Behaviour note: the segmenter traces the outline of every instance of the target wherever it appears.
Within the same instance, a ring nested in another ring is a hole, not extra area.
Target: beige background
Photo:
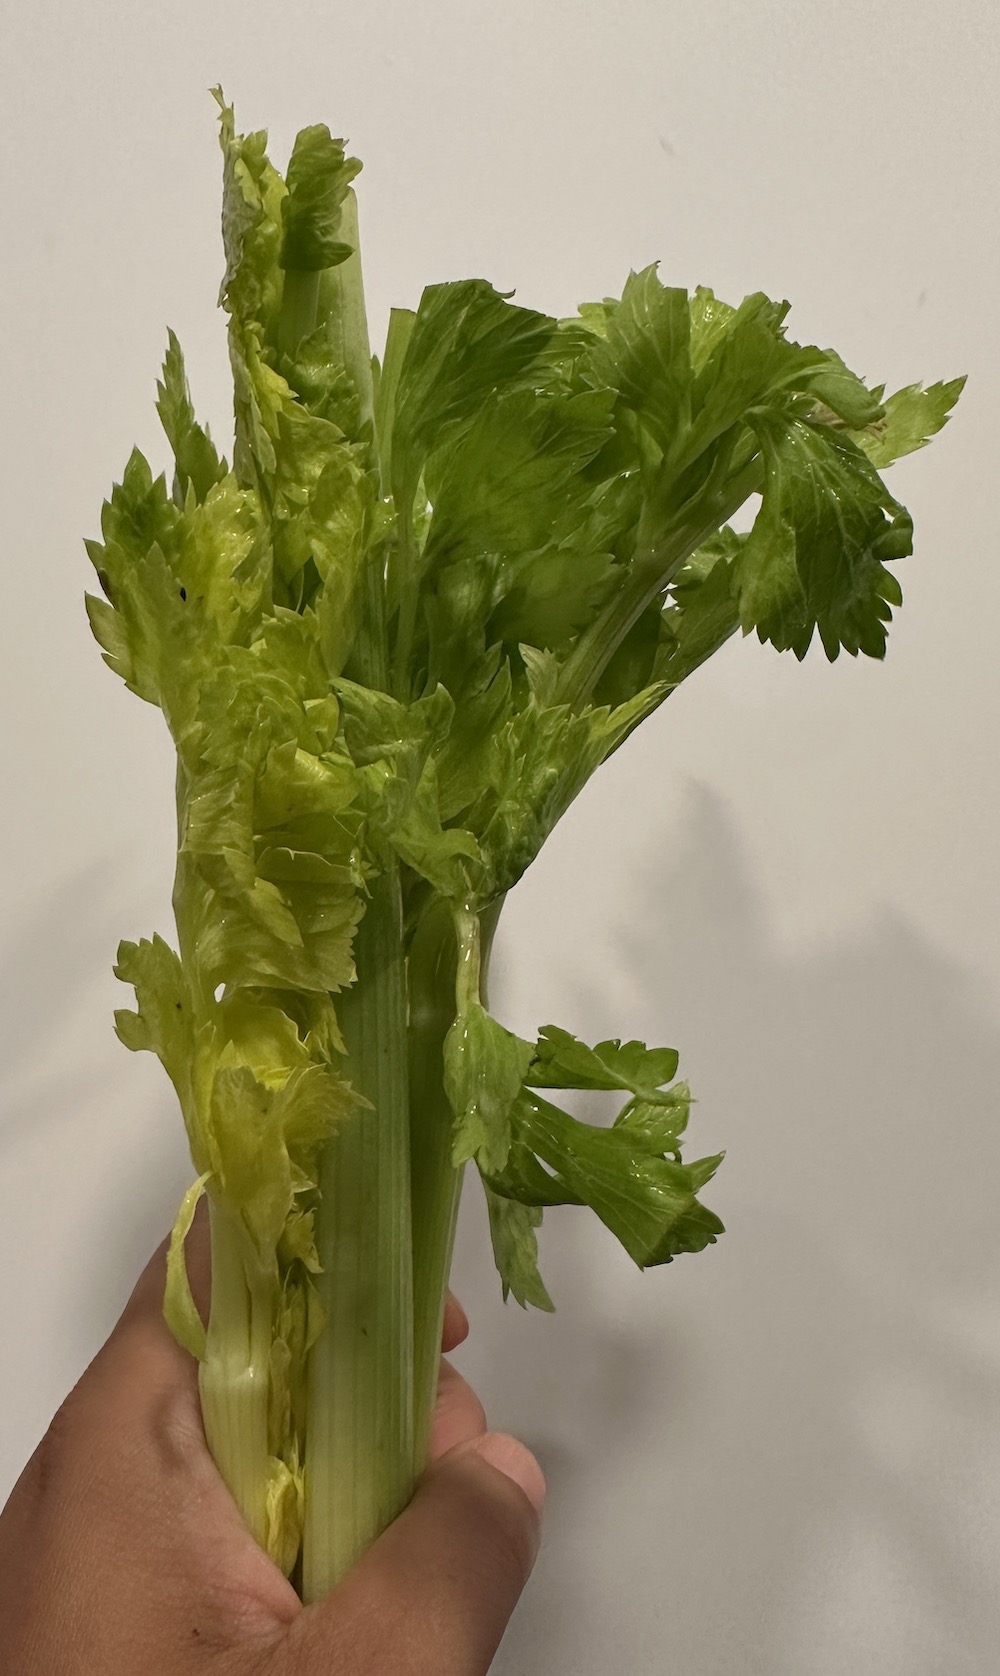
[[[730,1153],[711,1198],[731,1230],[715,1250],[643,1278],[583,1213],[553,1213],[542,1256],[560,1311],[553,1321],[501,1309],[475,1191],[465,1205],[456,1279],[475,1321],[463,1360],[498,1423],[537,1446],[552,1481],[547,1548],[495,1668],[512,1676],[601,1676],[608,1670],[710,1676],[988,1676],[1000,1661],[1000,955],[997,936],[998,333],[998,24],[986,1],[557,0],[143,4],[2,6],[3,232],[0,1023],[0,1491],[10,1484],[54,1407],[100,1342],[188,1178],[178,1121],[158,1065],[125,1054],[110,1033],[116,939],[169,928],[172,760],[159,720],[107,674],[85,628],[82,542],[134,440],[163,462],[152,402],[168,322],[181,334],[200,410],[228,434],[224,323],[217,313],[219,164],[209,84],[221,79],[244,127],[268,124],[281,162],[297,125],[325,119],[362,154],[365,254],[375,338],[392,302],[414,304],[424,281],[480,273],[551,310],[619,289],[628,269],[660,256],[668,281],[791,296],[793,336],[834,343],[857,370],[892,384],[970,373],[959,415],[935,448],[894,468],[892,484],[916,515],[917,553],[903,568],[906,599],[885,666],[780,658],[754,643],[732,643],[630,743],[579,801],[511,903],[500,935],[494,997],[505,1019],[524,1031],[551,1019],[587,1034],[636,1033],[676,1044],[700,1098],[693,1138]]]

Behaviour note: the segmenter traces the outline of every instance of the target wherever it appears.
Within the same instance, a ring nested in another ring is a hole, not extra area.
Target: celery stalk
[[[253,1254],[245,1231],[232,1216],[213,1203],[210,1210],[212,1272],[212,1295],[205,1357],[199,1369],[199,1386],[206,1437],[214,1459],[250,1530],[263,1546],[267,1545],[266,1511],[271,1465],[269,1441],[270,1358],[274,1324],[274,1298],[263,1276],[255,1276]]]
[[[412,1287],[408,1079],[406,1056],[406,1000],[397,869],[390,867],[376,881],[356,939],[358,982],[341,999],[340,1022],[348,1052],[347,1074],[370,1105],[326,1143],[320,1159],[316,1243],[322,1269],[316,1284],[326,1321],[309,1358],[303,1570],[303,1598],[314,1601],[334,1586],[410,1498],[414,1475],[412,1375]]]
[[[414,1306],[414,1433],[418,1471],[426,1462],[437,1379],[445,1301],[463,1172],[452,1163],[451,1114],[442,1079],[443,1044],[454,1017],[456,947],[452,915],[446,903],[436,903],[425,915],[415,935],[410,953],[410,1012],[409,1021],[411,1156]]]

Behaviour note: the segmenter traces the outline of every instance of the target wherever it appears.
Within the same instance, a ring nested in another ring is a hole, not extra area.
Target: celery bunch
[[[681,1161],[690,1097],[673,1050],[611,1040],[589,1047],[551,1026],[524,1042],[490,1015],[485,992],[489,946],[504,898],[595,768],[737,629],[802,657],[816,632],[826,652],[881,656],[899,585],[887,565],[910,552],[911,523],[879,472],[941,428],[962,384],[870,390],[834,354],[785,337],[786,305],[753,294],[738,307],[661,284],[654,268],[630,275],[623,292],[561,321],[519,306],[480,279],[430,286],[416,310],[394,310],[381,365],[369,352],[352,182],[360,166],[322,125],[299,133],[284,180],[267,159],[263,132],[239,138],[222,95],[224,277],[237,421],[231,467],[194,418],[180,348],[171,333],[157,407],[176,462],[171,486],[135,451],[88,547],[106,598],[88,600],[94,634],[129,689],[161,708],[177,747],[176,951],[160,938],[121,946],[118,974],[135,989],[137,1009],[116,1014],[123,1042],[158,1053],[177,1091],[198,1176],[174,1226],[165,1309],[173,1331],[198,1359],[209,1445],[254,1534],[310,1599],[330,1588],[407,1500],[426,1453],[460,1180],[470,1160],[481,1174],[505,1296],[551,1309],[537,1265],[536,1231],[547,1205],[589,1204],[641,1267],[711,1244],[723,1225],[698,1199],[720,1158]],[[214,1293],[207,1332],[191,1299],[182,1248],[200,1194],[210,1201]],[[564,1089],[617,1089],[622,1107],[611,1128],[579,1122],[550,1097]],[[728,522],[757,493],[761,504],[748,535]]]

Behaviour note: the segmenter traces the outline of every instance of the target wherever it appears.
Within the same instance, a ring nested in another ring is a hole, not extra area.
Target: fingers
[[[442,1349],[447,1353],[458,1346],[467,1338],[469,1331],[469,1321],[464,1309],[454,1294],[449,1291],[447,1295],[444,1317]]]
[[[394,1676],[485,1676],[510,1616],[532,1568],[538,1547],[544,1480],[534,1456],[514,1438],[486,1432],[449,1451],[425,1475],[409,1505],[328,1600],[305,1609],[290,1628],[285,1648],[286,1666],[300,1676],[327,1676],[331,1670],[392,1671]]]
[[[198,1365],[192,1356],[176,1342],[163,1316],[168,1240],[161,1241],[140,1275],[122,1313],[109,1338],[83,1376],[70,1400],[78,1420],[79,1433],[95,1427],[99,1441],[106,1440],[111,1451],[123,1436],[148,1439],[160,1432],[165,1413],[177,1437],[189,1437],[192,1454],[205,1453],[198,1393]],[[210,1240],[207,1215],[197,1215],[187,1240],[186,1254],[195,1303],[207,1319],[210,1296]]]
[[[442,1358],[430,1446],[430,1459],[435,1462],[452,1449],[485,1434],[487,1427],[485,1411],[479,1398],[462,1376],[451,1364]]]

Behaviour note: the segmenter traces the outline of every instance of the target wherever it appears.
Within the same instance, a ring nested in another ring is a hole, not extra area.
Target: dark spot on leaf
[[[186,601],[187,597],[187,593],[185,588],[182,585],[179,590],[181,601]]]

